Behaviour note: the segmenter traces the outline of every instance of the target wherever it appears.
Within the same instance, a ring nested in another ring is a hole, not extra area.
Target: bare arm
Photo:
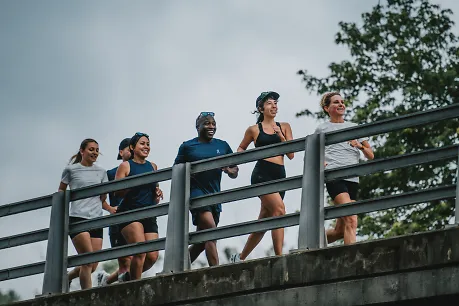
[[[367,159],[372,160],[374,159],[374,154],[372,149],[370,145],[366,140],[361,143],[357,140],[356,141],[355,139],[350,141],[351,146],[355,147],[362,151],[362,152]]]
[[[282,140],[282,137],[281,140],[284,141],[288,141],[293,139],[292,131],[291,127],[289,123],[281,123],[281,126],[283,131],[285,135],[285,140]],[[286,154],[289,159],[292,160],[294,157],[294,153],[292,152]]]
[[[115,180],[124,178],[128,176],[130,171],[130,167],[129,162],[125,161],[127,162],[122,162],[118,168],[115,176]],[[125,190],[121,190],[114,192],[115,196],[119,197],[121,198],[125,196],[129,189],[123,189]]]
[[[374,154],[372,149],[368,141],[363,141],[362,143],[362,147],[361,149],[364,155],[367,159],[372,160],[374,159]]]
[[[163,193],[161,189],[159,187],[159,183],[156,183],[155,194],[155,201],[157,205],[163,198]],[[156,172],[158,168],[156,164],[152,162],[151,163],[152,165],[155,170]]]
[[[58,189],[59,192],[64,192],[67,188],[68,184],[66,184],[62,182],[60,182]]]
[[[238,148],[237,147],[237,152],[240,152],[245,151],[252,141],[254,141],[253,131],[253,127],[252,126],[248,128],[247,129],[244,135],[243,139],[240,144]]]
[[[100,198],[102,202],[102,208],[107,211],[111,214],[112,214],[116,213],[117,209],[117,207],[113,207],[108,204],[106,200],[107,199],[107,195],[105,194],[101,195],[100,194]]]

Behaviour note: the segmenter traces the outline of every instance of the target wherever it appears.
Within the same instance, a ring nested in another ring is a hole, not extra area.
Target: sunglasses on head
[[[200,117],[212,116],[213,118],[215,115],[215,113],[213,112],[201,112],[199,116]]]
[[[149,135],[145,133],[138,132],[134,134],[136,135],[134,136],[138,136],[139,138],[143,136],[144,136],[148,138],[149,138]]]

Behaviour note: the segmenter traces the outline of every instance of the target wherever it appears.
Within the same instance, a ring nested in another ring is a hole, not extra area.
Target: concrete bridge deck
[[[272,257],[240,263],[196,270],[170,275],[165,275],[99,288],[39,298],[16,303],[17,306],[106,306],[189,305],[221,306],[232,305],[261,305],[265,306],[286,305],[410,305],[441,303],[445,305],[459,305],[459,227],[361,243],[349,246],[340,246],[311,251],[304,251],[276,257]]]

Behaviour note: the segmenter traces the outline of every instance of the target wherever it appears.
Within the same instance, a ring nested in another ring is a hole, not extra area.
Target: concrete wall
[[[396,304],[405,304],[418,298],[430,299],[429,305],[439,299],[456,302],[459,295],[459,227],[451,229],[356,244],[351,246],[342,246],[313,251],[300,252],[283,256],[273,257],[236,264],[202,269],[171,275],[167,275],[99,288],[20,302],[15,305],[41,306],[82,305],[94,306],[111,305],[127,306],[166,305],[261,305],[265,306],[278,305],[362,305],[390,302]]]

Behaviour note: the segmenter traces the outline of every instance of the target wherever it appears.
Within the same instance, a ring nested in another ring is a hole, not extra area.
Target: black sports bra
[[[263,128],[261,123],[262,122],[258,123],[259,131],[260,131],[258,136],[255,142],[255,147],[260,147],[269,145],[282,142],[281,141],[281,140],[277,133],[272,134],[268,134],[263,131]],[[276,122],[276,124],[280,129],[281,127],[280,122]],[[282,128],[281,131],[283,134],[282,130]]]

